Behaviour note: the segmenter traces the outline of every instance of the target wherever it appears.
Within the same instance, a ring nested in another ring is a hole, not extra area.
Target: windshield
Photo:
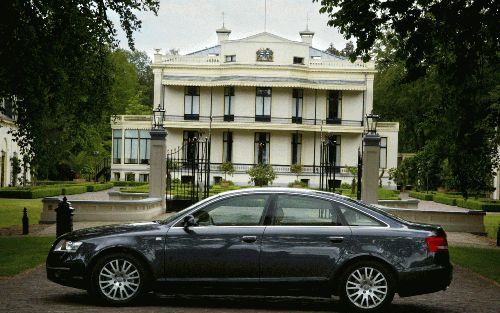
[[[197,202],[190,206],[166,218],[167,219],[157,221],[158,223],[163,224],[167,224],[173,221],[179,217],[185,214],[189,211],[195,207],[200,205],[201,204],[211,200],[216,197],[218,196],[216,195],[215,195],[198,202]]]

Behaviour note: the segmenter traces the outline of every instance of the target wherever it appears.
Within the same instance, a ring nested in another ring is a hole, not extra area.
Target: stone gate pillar
[[[162,198],[162,207],[166,209],[166,138],[167,134],[165,129],[152,129],[150,132],[151,138],[150,161],[149,188],[149,197]]]
[[[363,154],[362,179],[361,200],[366,203],[374,204],[378,204],[378,180],[379,174],[380,152],[380,136],[376,134],[367,133],[363,139]]]

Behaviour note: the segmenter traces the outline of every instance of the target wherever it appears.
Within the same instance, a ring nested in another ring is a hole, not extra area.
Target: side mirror
[[[183,222],[183,227],[186,228],[193,226],[197,226],[197,222],[193,215],[188,215],[184,217]]]

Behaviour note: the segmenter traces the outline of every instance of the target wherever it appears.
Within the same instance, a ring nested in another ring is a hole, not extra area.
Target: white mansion
[[[362,143],[365,115],[373,110],[373,83],[375,71],[373,63],[351,62],[341,57],[326,53],[311,46],[314,33],[308,30],[300,32],[301,41],[293,41],[266,32],[235,40],[229,39],[230,30],[224,28],[217,30],[218,45],[185,55],[161,55],[157,49],[152,66],[154,74],[154,107],[161,106],[166,110],[167,149],[175,149],[196,136],[211,137],[211,178],[223,176],[218,169],[219,164],[229,161],[233,163],[236,171],[233,177],[228,178],[238,184],[247,184],[249,179],[246,171],[255,164],[262,163],[271,164],[278,175],[274,185],[285,185],[295,180],[295,174],[290,172],[290,165],[298,163],[304,166],[298,179],[307,180],[311,186],[317,186],[319,182],[320,148],[322,140],[335,140],[335,162],[339,167],[336,179],[350,183],[352,176],[344,166],[356,166],[358,150]],[[144,181],[148,178],[150,116],[122,115],[112,120],[113,138],[112,169],[112,179]],[[379,122],[378,131],[382,138],[380,165],[384,184],[387,184],[387,169],[397,167],[398,135],[399,124],[392,122]]]

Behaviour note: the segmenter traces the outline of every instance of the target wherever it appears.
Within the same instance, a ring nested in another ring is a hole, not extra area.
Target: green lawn
[[[500,224],[500,213],[487,213],[484,218],[484,224],[486,233],[487,231],[488,237],[495,238],[496,238],[498,229]]]
[[[44,262],[46,258],[51,245],[55,239],[54,237],[28,237],[6,236],[0,236],[0,276],[12,276],[34,267]]]
[[[490,279],[494,280],[498,283],[500,283],[500,249],[477,248],[465,247],[449,247],[451,260],[453,263],[466,268]]]
[[[20,225],[22,222],[22,216],[24,206],[28,209],[28,216],[30,224],[38,224],[40,216],[42,209],[42,204],[41,199],[16,199],[0,198],[0,227],[6,227],[16,225]]]

